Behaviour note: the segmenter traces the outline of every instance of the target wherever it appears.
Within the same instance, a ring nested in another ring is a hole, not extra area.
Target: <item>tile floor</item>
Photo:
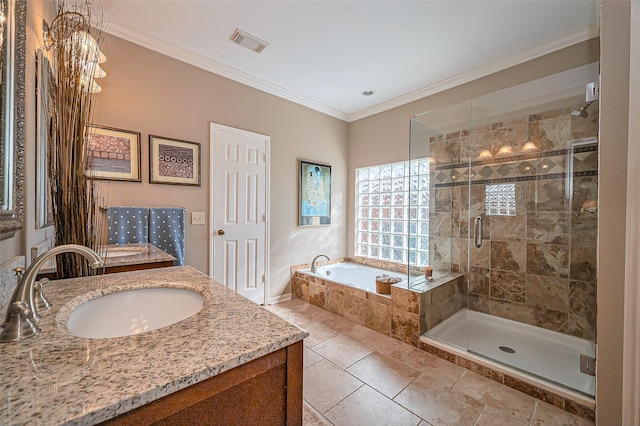
[[[304,342],[304,401],[318,417],[304,424],[354,425],[477,425],[593,425],[593,423],[495,382],[392,338],[352,322],[298,299],[266,307],[272,312],[308,331],[310,335]]]

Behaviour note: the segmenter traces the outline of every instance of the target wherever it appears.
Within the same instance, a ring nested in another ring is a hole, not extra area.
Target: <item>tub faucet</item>
[[[49,250],[36,259],[29,267],[21,278],[20,278],[7,309],[4,323],[2,324],[3,330],[0,334],[0,342],[12,342],[21,340],[38,334],[40,330],[36,323],[40,319],[35,301],[35,285],[38,272],[48,259],[61,253],[76,253],[82,255],[90,261],[90,265],[93,269],[103,266],[103,262],[99,255],[90,248],[80,245],[74,245],[70,244],[55,247]]]
[[[310,271],[313,273],[317,272],[316,271],[316,267],[315,266],[316,260],[320,257],[325,257],[327,260],[328,261],[330,260],[328,256],[321,254],[315,257],[312,262],[311,265]]]

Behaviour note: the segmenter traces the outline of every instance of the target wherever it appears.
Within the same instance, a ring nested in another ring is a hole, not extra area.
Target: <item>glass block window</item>
[[[361,168],[356,170],[356,229],[356,255],[364,257],[419,266],[428,266],[429,252],[429,182],[430,164],[428,158]]]
[[[516,216],[516,207],[515,186],[514,182],[509,184],[486,185],[486,214],[489,215]]]

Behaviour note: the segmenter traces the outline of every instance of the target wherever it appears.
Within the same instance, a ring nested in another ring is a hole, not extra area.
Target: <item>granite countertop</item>
[[[164,268],[54,281],[46,288],[47,296],[55,307],[41,313],[42,318],[38,324],[42,330],[39,335],[16,343],[0,343],[0,357],[3,363],[0,373],[0,425],[32,424],[47,425],[72,423],[86,425],[99,423],[152,401],[304,339],[308,334],[190,267],[169,267]],[[180,322],[164,328],[132,336],[106,339],[85,339],[70,334],[65,326],[71,311],[86,300],[114,291],[146,287],[176,287],[193,289],[204,296],[205,304],[200,312]]]
[[[176,260],[175,257],[153,245],[148,243],[130,243],[128,244],[116,244],[101,246],[97,253],[104,259],[104,267],[106,268],[153,263],[171,261]],[[39,271],[39,274],[52,274],[56,272],[56,267],[55,258],[50,258]],[[125,254],[127,255],[120,255],[120,253]],[[130,252],[138,252],[133,254]]]
[[[169,261],[174,261],[175,257],[167,253],[151,244],[147,243],[138,244],[130,243],[131,244],[113,245],[107,245],[100,248],[99,253],[105,260],[105,268],[118,266],[122,266],[142,264]],[[122,253],[130,253],[132,252],[140,252],[137,254],[129,254],[122,256],[118,254]]]

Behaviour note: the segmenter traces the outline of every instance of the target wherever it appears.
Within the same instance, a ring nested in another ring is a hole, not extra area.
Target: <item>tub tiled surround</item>
[[[17,277],[14,269],[20,267],[25,268],[25,256],[18,256],[0,265],[0,308],[4,306],[11,300],[11,297],[17,285]]]
[[[462,286],[464,282],[462,274],[454,273],[449,273],[430,282],[424,281],[417,283],[408,289],[397,286],[392,287],[391,296],[392,315],[391,320],[391,336],[419,348],[419,337],[426,332],[454,314],[465,306]]]
[[[301,274],[295,271],[292,278],[292,297],[297,298],[367,327],[387,335],[391,335],[391,297],[341,285],[322,279]]]
[[[425,282],[413,287],[413,290],[420,293],[421,304],[420,309],[421,333],[423,334],[439,324],[466,306],[464,275],[457,273],[451,273],[439,279],[437,278],[431,282]]]
[[[458,271],[469,275],[469,308],[475,310],[588,339],[595,339],[596,260],[598,144],[588,139],[597,137],[598,105],[594,103],[589,107],[587,119],[569,115],[574,108],[566,108],[492,124],[431,139],[430,148],[436,163],[432,174],[433,202],[431,247],[436,268]],[[515,214],[510,216],[486,215],[483,219],[484,244],[478,249],[473,245],[473,221],[476,216],[487,213],[486,198],[487,185],[513,184],[515,188]],[[515,154],[504,157],[498,156],[498,150],[505,145],[511,146]],[[533,142],[537,150],[522,153],[525,142]],[[483,149],[489,151],[494,158],[478,160]]]
[[[341,316],[354,322],[417,347],[420,335],[441,322],[464,307],[463,287],[463,275],[455,273],[448,274],[429,282],[423,281],[408,289],[399,284],[391,286],[391,295],[382,295],[338,284],[316,277],[312,277],[296,272],[305,267],[299,265],[292,267],[292,296]],[[344,260],[406,274],[407,266],[379,260],[356,258]]]

